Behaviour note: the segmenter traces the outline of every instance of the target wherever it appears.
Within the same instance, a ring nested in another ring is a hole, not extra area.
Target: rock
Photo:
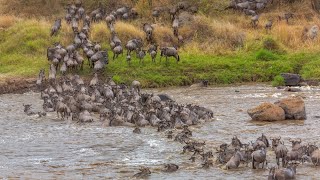
[[[300,97],[291,97],[283,99],[282,99],[274,104],[277,105],[282,108],[285,112],[285,115],[286,119],[291,120],[304,120],[307,118],[306,115],[305,104],[302,98]]]
[[[288,87],[284,90],[290,92],[300,92],[301,90],[302,89],[292,87]]]
[[[305,85],[312,86],[319,86],[320,84],[318,80],[306,80],[303,82],[307,84]]]
[[[281,75],[284,79],[286,87],[287,86],[298,86],[301,80],[301,76],[297,74],[287,73],[282,73]]]
[[[284,110],[280,107],[274,104],[270,103],[264,103],[260,105],[259,106],[252,109],[249,109],[247,112],[253,120],[262,121],[278,121],[285,120],[285,114]]]

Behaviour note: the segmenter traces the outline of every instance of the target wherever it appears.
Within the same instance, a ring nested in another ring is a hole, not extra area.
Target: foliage
[[[268,50],[264,49],[259,49],[261,50],[257,51],[256,55],[256,59],[259,60],[266,61],[277,60],[278,58],[278,56],[272,52]]]
[[[275,76],[274,80],[272,82],[272,86],[276,87],[279,86],[284,86],[285,85],[285,81],[283,77],[280,75],[276,76]]]

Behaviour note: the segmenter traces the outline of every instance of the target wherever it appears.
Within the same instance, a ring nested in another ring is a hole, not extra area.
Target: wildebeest
[[[169,163],[171,164],[165,164],[164,167],[164,171],[167,172],[174,172],[178,170],[179,168],[179,166],[175,164]]]
[[[31,106],[33,105],[29,104],[23,104],[24,108],[24,111],[28,116],[36,114],[36,113],[31,110]]]
[[[51,34],[50,35],[52,36],[57,34],[61,27],[61,19],[57,19],[54,24],[52,28],[51,29]]]
[[[173,21],[172,28],[173,28],[173,32],[174,36],[178,37],[179,35],[178,29],[179,27],[179,20],[177,16]]]
[[[140,50],[137,55],[138,55],[139,61],[140,59],[139,63],[143,62],[143,60],[146,55],[146,50]]]
[[[114,23],[116,19],[114,15],[110,14],[111,15],[108,15],[105,19],[108,26],[113,23]]]
[[[98,72],[104,69],[107,64],[109,63],[108,60],[108,55],[107,51],[99,51],[89,59],[92,61],[90,62],[94,63],[93,67],[96,73],[97,72]]]
[[[71,112],[70,111],[70,110],[67,105],[62,102],[63,101],[58,101],[56,107],[56,111],[59,119],[59,113],[63,121],[65,118],[65,116],[68,120],[68,116],[69,118]]]
[[[123,49],[121,45],[119,45],[115,47],[112,49],[114,55],[113,56],[113,60],[119,56],[121,54],[123,54]]]
[[[152,40],[153,28],[150,24],[146,23],[144,23],[143,26],[143,30],[146,34],[146,37],[147,41],[151,41]]]
[[[257,162],[259,168],[259,164],[263,163],[262,164],[262,168],[264,167],[264,163],[266,163],[267,166],[266,155],[266,149],[262,148],[262,149],[254,151],[252,154],[252,168],[255,169],[256,169],[256,164]]]
[[[270,32],[273,24],[273,21],[272,20],[268,20],[267,24],[266,22],[265,28],[268,33],[269,30]]]
[[[78,21],[74,18],[73,18],[71,23],[72,29],[74,33],[79,32],[79,26]]]
[[[151,59],[152,57],[152,62],[156,62],[155,61],[157,55],[157,51],[152,50],[150,53]]]
[[[139,81],[135,80],[134,80],[131,85],[131,90],[135,90],[136,91],[140,94],[141,84]]]
[[[90,15],[91,15],[91,21],[96,22],[102,20],[103,16],[105,15],[105,11],[103,7],[102,9],[102,5],[100,3],[99,8],[95,9],[97,10],[92,11]]]
[[[121,45],[121,40],[120,39],[115,32],[112,33],[111,42],[113,42],[115,46],[115,47]]]
[[[282,16],[279,15],[278,17],[280,22],[282,19],[285,19],[288,25],[289,23],[289,19],[293,19],[294,18],[294,14],[292,13],[286,13]]]
[[[251,24],[253,28],[256,28],[257,27],[259,22],[259,17],[261,16],[257,15],[254,15],[251,19]]]
[[[275,152],[276,156],[277,165],[280,166],[280,157],[282,160],[282,165],[284,168],[285,164],[285,157],[287,156],[288,150],[285,145],[280,142],[281,137],[277,137],[279,138],[271,138],[272,142],[272,147]]]
[[[238,168],[238,165],[239,167],[241,161],[243,161],[243,157],[241,153],[238,151],[237,151],[233,156],[227,163],[226,165],[226,169],[233,169]]]
[[[174,47],[163,47],[161,48],[160,61],[162,57],[165,56],[166,58],[166,62],[168,62],[168,57],[174,57],[178,63],[180,61],[180,57],[178,53],[178,50]]]
[[[130,55],[132,51],[139,50],[140,50],[143,45],[142,39],[138,38],[139,39],[135,39],[129,40],[127,44],[126,43],[127,55]]]
[[[45,80],[45,70],[43,69],[41,69],[38,75],[38,80],[37,78],[36,84],[39,89],[42,87],[43,83]]]
[[[282,179],[284,180],[295,179],[296,172],[296,168],[298,165],[298,163],[291,163],[287,168],[277,169],[274,167],[271,168],[269,172],[268,179],[269,180],[278,180]]]
[[[150,169],[146,167],[143,167],[139,169],[140,171],[140,172],[135,174],[133,177],[138,178],[144,178],[148,177],[151,173]]]

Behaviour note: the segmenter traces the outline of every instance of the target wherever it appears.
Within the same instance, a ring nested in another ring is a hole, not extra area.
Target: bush
[[[256,54],[256,59],[259,60],[267,61],[276,60],[278,59],[278,56],[272,52],[268,50],[264,49],[260,49]]]
[[[279,52],[281,51],[280,48],[279,44],[273,39],[269,37],[270,38],[266,38],[263,42],[263,48],[268,50],[271,51],[275,52]]]
[[[276,87],[279,86],[284,86],[285,85],[285,81],[283,77],[279,75],[277,76],[275,76],[274,80],[272,82],[272,86]]]

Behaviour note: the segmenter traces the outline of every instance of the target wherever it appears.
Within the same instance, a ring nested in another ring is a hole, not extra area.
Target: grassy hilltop
[[[175,85],[189,85],[202,79],[207,79],[213,84],[226,84],[242,82],[265,82],[272,81],[277,74],[284,72],[300,73],[304,78],[315,79],[320,79],[320,37],[313,40],[302,38],[302,33],[305,27],[309,28],[314,25],[320,25],[319,16],[311,7],[310,1],[304,0],[291,4],[284,4],[280,6],[276,2],[261,13],[261,18],[257,29],[252,28],[250,24],[250,18],[241,12],[223,9],[228,6],[228,0],[204,0],[197,3],[200,11],[195,15],[192,23],[185,25],[179,30],[185,41],[179,50],[181,61],[177,64],[172,58],[167,66],[164,57],[160,63],[158,55],[156,63],[152,63],[149,54],[145,59],[143,64],[139,64],[137,59],[133,59],[130,67],[126,62],[124,55],[113,61],[111,57],[106,70],[106,76],[113,76],[115,81],[128,83],[134,79],[140,80],[145,87],[159,87]],[[0,79],[4,80],[8,78],[23,77],[36,77],[40,68],[48,68],[48,62],[46,58],[46,48],[58,41],[64,45],[71,44],[73,37],[71,28],[63,22],[61,32],[55,37],[50,37],[49,32],[55,18],[64,16],[64,7],[68,1],[58,0],[27,0],[23,1],[13,0],[0,0]],[[163,5],[173,4],[179,1],[167,0],[154,1],[144,0],[106,0],[92,1],[84,1],[85,8],[92,10],[101,2],[110,8],[124,4],[137,9],[141,17],[136,20],[126,22],[122,21],[117,21],[115,28],[124,45],[130,38],[137,37],[145,38],[141,27],[143,22],[154,22],[150,17],[152,7]],[[160,45],[176,44],[177,40],[173,36],[170,21],[163,17],[155,28],[155,38]],[[110,33],[104,21],[93,25],[90,39],[101,43],[104,48],[109,48],[109,41]],[[295,12],[295,18],[288,24],[284,21],[277,21],[278,16],[285,12]],[[274,19],[273,29],[270,33],[265,31],[264,26],[268,19]],[[78,74],[91,75],[89,67]],[[113,53],[109,52],[109,58]]]

